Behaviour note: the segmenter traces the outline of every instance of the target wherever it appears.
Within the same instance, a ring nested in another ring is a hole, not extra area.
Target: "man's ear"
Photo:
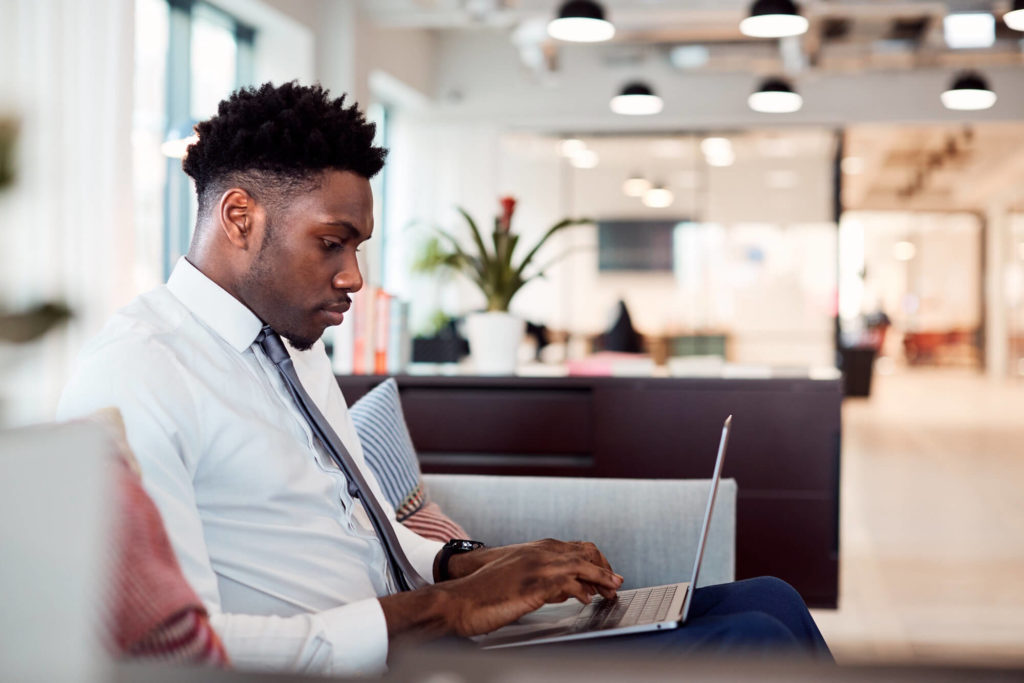
[[[239,188],[231,188],[221,196],[218,206],[219,228],[233,245],[241,249],[246,250],[253,245],[254,229],[258,209],[254,199],[246,190]]]

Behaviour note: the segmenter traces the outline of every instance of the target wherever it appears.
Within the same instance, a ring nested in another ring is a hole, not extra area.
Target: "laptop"
[[[731,426],[732,415],[724,421],[707,504],[690,581],[682,583],[620,591],[614,599],[609,600],[599,596],[586,605],[572,598],[562,603],[546,605],[526,615],[515,622],[484,635],[473,638],[481,648],[488,649],[515,647],[677,628],[686,622],[693,590],[697,583]]]

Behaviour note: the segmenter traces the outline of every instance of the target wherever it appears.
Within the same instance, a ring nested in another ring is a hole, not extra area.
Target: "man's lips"
[[[327,305],[322,307],[321,310],[330,321],[331,326],[341,324],[344,318],[344,314],[351,308],[351,301],[344,301]]]

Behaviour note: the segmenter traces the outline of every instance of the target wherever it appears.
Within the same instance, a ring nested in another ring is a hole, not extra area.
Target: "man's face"
[[[351,303],[349,295],[359,290],[363,283],[356,256],[358,246],[371,237],[373,226],[372,197],[369,181],[355,173],[344,171],[324,171],[321,185],[313,191],[298,194],[272,215],[268,212],[259,249],[239,288],[245,303],[265,322],[299,349],[307,349],[318,340],[328,326],[340,324]]]

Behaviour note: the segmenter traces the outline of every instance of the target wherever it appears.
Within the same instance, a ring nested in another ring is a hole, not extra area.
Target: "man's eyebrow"
[[[358,238],[362,236],[361,232],[357,229],[353,223],[344,219],[334,220],[327,219],[319,221],[322,225],[334,226],[344,228],[350,235],[350,236]]]

